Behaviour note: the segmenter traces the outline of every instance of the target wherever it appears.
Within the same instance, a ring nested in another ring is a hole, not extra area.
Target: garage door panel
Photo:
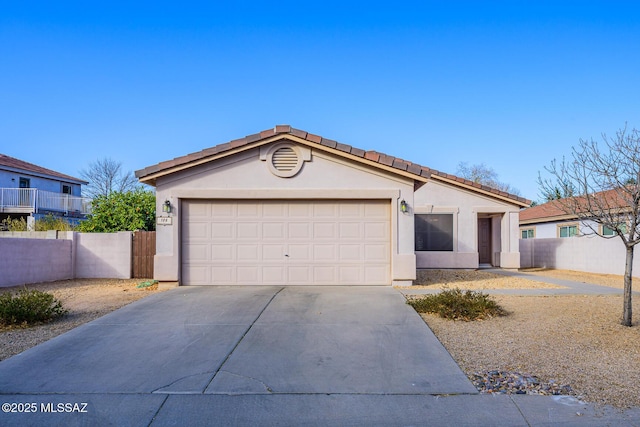
[[[361,260],[362,255],[361,250],[361,245],[357,244],[358,245],[340,245],[339,252],[341,260],[352,261],[357,261]]]
[[[189,268],[183,269],[183,280],[187,283],[197,285],[210,283],[212,278],[210,274],[210,266],[204,266],[190,265]]]
[[[286,279],[285,268],[284,266],[262,266],[262,282],[266,284],[281,284],[286,283]]]
[[[181,251],[183,284],[293,284],[297,285],[314,284],[375,284],[390,285],[390,203],[386,201],[264,201],[184,201],[182,205]]]
[[[253,222],[241,222],[237,224],[237,239],[256,239],[260,238],[260,230],[261,228],[259,223]]]
[[[336,230],[336,224],[331,222],[332,223],[326,222],[313,223],[313,238],[317,240],[318,239],[334,239],[337,237]]]
[[[385,222],[373,222],[371,221],[364,224],[364,231],[366,239],[379,239],[384,241],[388,240],[389,232],[389,225]]]
[[[276,260],[281,262],[284,257],[286,252],[285,244],[262,244],[262,259],[266,261]]]
[[[237,203],[236,216],[242,219],[257,219],[261,218],[261,204],[254,202],[241,202]]]
[[[315,283],[322,284],[336,284],[335,266],[314,266],[313,269],[313,279]]]
[[[210,246],[207,244],[199,244],[193,243],[183,247],[183,256],[185,256],[192,262],[203,262],[208,263],[212,259],[210,251]]]
[[[256,284],[256,285],[261,284],[261,273],[260,268],[254,265],[255,266],[239,266],[235,267],[236,275],[236,281],[229,283],[233,283]]]
[[[219,245],[214,243],[211,247],[211,257],[207,256],[206,259],[208,261],[216,260],[221,261],[233,261],[235,258],[234,253],[234,249],[235,251],[234,245],[229,244]]]
[[[286,231],[286,226],[283,222],[274,223],[271,222],[267,223],[262,223],[262,238],[265,240],[274,239],[281,240],[286,238],[285,229]]]
[[[211,272],[211,278],[214,283],[232,283],[236,281],[235,268],[234,266],[214,266],[209,268]],[[211,283],[197,283],[205,285]]]
[[[191,242],[199,240],[205,241],[209,241],[211,234],[210,235],[211,224],[208,222],[199,222],[193,222],[189,229],[184,233],[184,237],[187,241]]]
[[[340,239],[351,239],[360,240],[362,236],[362,223],[358,222],[339,223],[339,235]]]
[[[236,260],[240,262],[247,261],[257,262],[262,260],[260,246],[254,243],[255,244],[237,244],[237,256]]]
[[[311,270],[309,266],[288,266],[288,284],[306,284],[310,282],[311,278]]]
[[[309,244],[289,244],[287,254],[289,256],[288,262],[303,262],[307,263],[312,260],[311,253],[311,248]]]
[[[389,258],[388,249],[386,245],[382,244],[370,244],[365,247],[365,259],[369,262],[377,261],[378,262],[383,262]]]
[[[219,223],[211,223],[211,236],[213,239],[217,239],[234,238],[234,233],[235,227],[232,222],[223,222]]]
[[[338,258],[336,257],[337,253],[335,245],[329,244],[323,245],[313,245],[313,261],[334,261]]]

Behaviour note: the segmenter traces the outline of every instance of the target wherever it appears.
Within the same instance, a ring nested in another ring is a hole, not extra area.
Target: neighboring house
[[[8,217],[37,219],[48,214],[67,217],[71,220],[76,220],[85,217],[90,208],[90,200],[81,197],[81,186],[87,182],[55,171],[20,160],[0,153],[0,222]]]
[[[543,238],[567,238],[576,236],[589,235],[594,234],[595,230],[599,235],[610,236],[616,235],[614,230],[590,220],[580,220],[577,215],[571,214],[567,214],[560,202],[554,200],[549,202],[525,209],[520,212],[520,239]],[[609,190],[598,193],[594,193],[594,197],[601,198],[607,201],[609,207],[614,210],[624,210],[625,205],[618,196],[616,190]]]
[[[516,269],[520,266],[518,220],[520,208],[530,205],[528,200],[378,152],[366,151],[283,125],[265,131],[139,170],[136,174],[140,181],[156,187],[158,220],[154,279],[179,282],[184,285],[220,284],[371,285],[411,284],[418,268],[477,268],[482,265]]]

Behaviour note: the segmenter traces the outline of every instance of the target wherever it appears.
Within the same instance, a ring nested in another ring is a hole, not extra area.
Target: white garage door
[[[229,201],[187,200],[182,203],[182,240],[181,267],[182,285],[234,284],[251,285],[257,284],[320,285],[390,285],[390,202],[371,200],[361,201]]]

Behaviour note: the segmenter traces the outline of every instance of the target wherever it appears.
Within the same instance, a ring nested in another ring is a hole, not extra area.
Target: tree
[[[459,162],[456,174],[465,179],[508,193],[515,195],[520,195],[520,191],[506,183],[500,182],[498,178],[498,174],[490,167],[486,166],[484,163],[480,164],[475,164],[470,166],[465,162]]]
[[[99,196],[107,196],[114,192],[125,192],[132,191],[140,187],[140,185],[134,175],[130,172],[123,173],[121,163],[109,158],[103,158],[90,163],[88,168],[80,171],[80,176],[90,183],[83,188],[84,195],[91,198]]]
[[[156,198],[153,192],[139,188],[133,191],[125,192],[112,192],[108,195],[100,195],[92,200],[92,211],[86,220],[81,222],[78,226],[78,230],[82,232],[103,232],[134,231],[138,230],[151,231],[155,230],[155,202]]]
[[[552,177],[544,180],[540,175],[538,180],[543,196],[553,197],[557,188],[563,188],[567,184],[572,184],[573,193],[567,197],[552,202],[564,212],[578,218],[590,231],[604,238],[620,237],[626,248],[624,283],[623,314],[622,325],[632,326],[632,277],[634,248],[640,241],[640,186],[636,183],[640,181],[640,131],[635,129],[628,131],[626,126],[610,138],[605,134],[601,134],[605,147],[601,148],[595,140],[580,140],[579,147],[572,147],[572,159],[558,162],[554,159],[546,169]],[[613,236],[602,236],[598,231],[598,224],[614,231]]]

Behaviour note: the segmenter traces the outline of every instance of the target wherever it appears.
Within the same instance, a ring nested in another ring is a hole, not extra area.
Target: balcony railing
[[[73,196],[67,194],[51,192],[32,188],[0,188],[0,212],[9,213],[45,213],[50,212],[63,213],[69,215],[85,215],[91,212],[91,200],[86,198]]]

